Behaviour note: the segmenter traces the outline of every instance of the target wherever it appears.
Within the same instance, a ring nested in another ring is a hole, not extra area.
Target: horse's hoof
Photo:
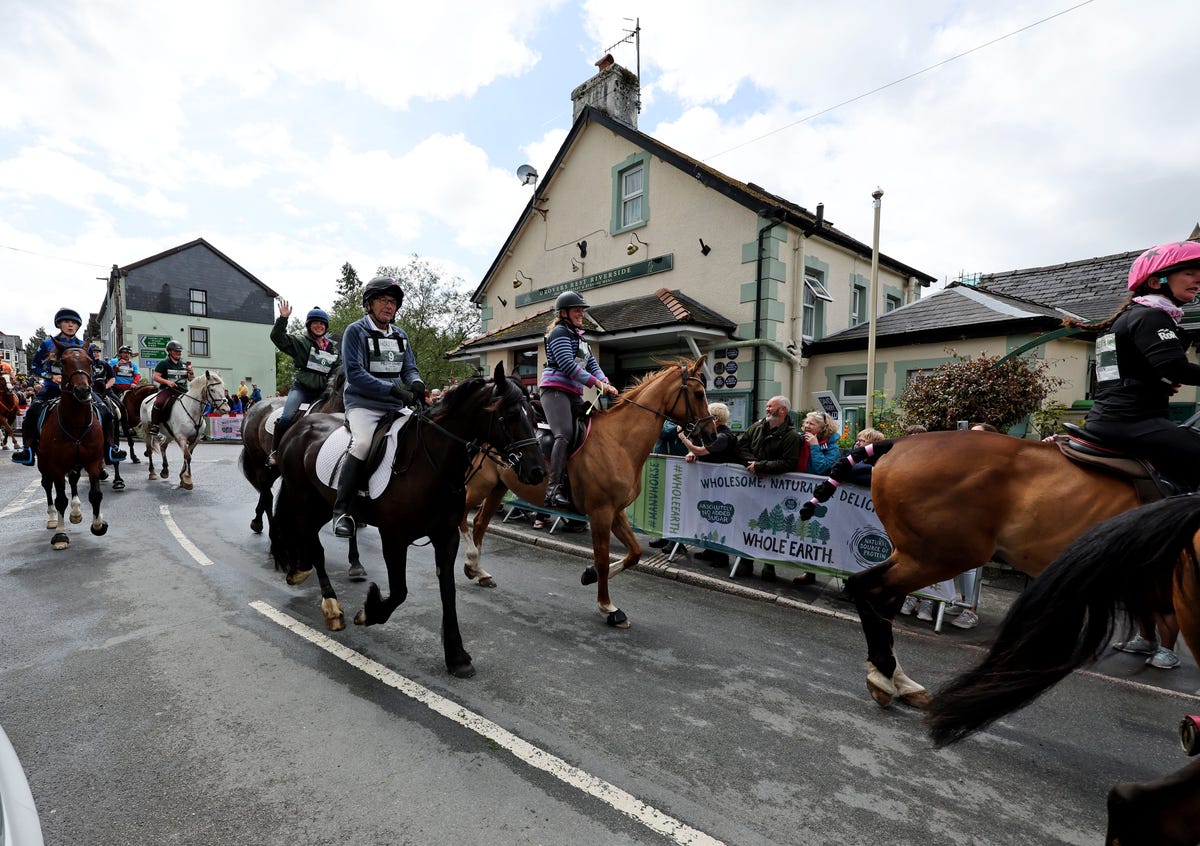
[[[293,571],[286,576],[286,580],[287,584],[294,586],[302,584],[312,573],[314,569],[310,568],[302,571]]]
[[[355,625],[363,626],[368,624],[366,615],[365,610],[361,609],[355,614],[354,621]]]
[[[585,586],[597,583],[598,579],[598,575],[593,565],[586,568],[581,577],[581,584]]]
[[[58,528],[58,524],[57,520],[48,520],[46,526],[46,530],[54,530]]]
[[[112,490],[117,491],[125,489],[126,485],[123,479],[115,479],[112,484]]]
[[[83,518],[81,513],[79,514],[71,514],[69,517],[69,521],[73,524],[78,524],[82,522]]]
[[[867,685],[867,689],[871,696],[878,705],[885,708],[890,706],[894,695],[886,691],[868,680]]]
[[[368,574],[364,567],[359,562],[355,562],[349,565],[348,576],[351,581],[359,582],[364,581],[368,578]]]
[[[606,621],[609,626],[617,628],[629,628],[631,624],[624,612],[619,609],[607,614]]]
[[[69,537],[64,533],[57,533],[51,540],[53,550],[60,551],[69,547]]]
[[[447,665],[449,671],[455,678],[470,678],[474,676],[476,671],[469,657],[465,660],[467,661],[453,665]]]
[[[148,476],[148,480],[153,481],[158,479],[158,477],[155,473],[151,472]]]
[[[190,482],[185,482],[180,481],[180,488],[187,490],[193,490],[193,484]]]
[[[261,534],[263,527],[263,521],[256,519],[251,521],[250,525],[251,531],[257,534]]]
[[[100,526],[93,525],[90,530],[94,536],[102,536],[106,534],[108,530],[108,524],[104,522],[99,525]]]
[[[478,579],[477,583],[480,587],[493,588],[497,587],[497,584],[495,580],[492,576],[489,576]]]
[[[328,598],[321,601],[321,609],[326,621],[327,627],[330,631],[342,631],[345,627],[344,610],[336,598]]]
[[[904,694],[900,694],[901,700],[911,707],[922,710],[926,709],[932,701],[932,696],[925,690]]]

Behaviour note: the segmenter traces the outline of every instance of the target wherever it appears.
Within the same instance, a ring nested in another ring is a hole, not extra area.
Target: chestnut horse
[[[0,449],[9,450],[8,442],[11,438],[14,449],[18,443],[15,431],[15,421],[20,404],[18,396],[13,389],[12,378],[5,372],[0,378],[0,440]]]
[[[1113,636],[1119,619],[1129,631],[1135,622],[1153,632],[1155,614],[1175,612],[1183,638],[1194,655],[1200,655],[1200,496],[1174,497],[1129,511],[1091,528],[1054,561],[1013,603],[987,656],[978,665],[952,680],[929,704],[927,715],[934,744],[942,746],[961,740],[1008,713],[1023,708],[1079,666],[1095,660]],[[1200,765],[1193,764],[1157,782],[1116,785],[1109,796],[1109,843],[1192,844],[1200,842]]]
[[[406,571],[408,547],[419,538],[428,537],[433,547],[442,611],[442,632],[446,667],[457,678],[474,675],[470,655],[465,651],[457,619],[453,567],[459,542],[458,526],[464,515],[463,485],[473,457],[485,442],[499,452],[525,483],[536,484],[546,476],[546,464],[538,446],[532,409],[518,382],[505,377],[502,364],[497,366],[493,379],[474,377],[459,384],[429,410],[409,418],[401,431],[385,489],[375,499],[358,498],[352,509],[354,518],[378,527],[388,574],[389,596],[383,597],[377,584],[371,582],[363,608],[353,617],[357,625],[383,624],[407,597]],[[285,568],[288,584],[299,584],[316,568],[322,591],[321,609],[331,631],[344,629],[344,612],[329,581],[318,531],[330,520],[335,490],[316,477],[317,458],[325,441],[344,425],[341,415],[311,414],[296,422],[275,452],[282,478],[270,530],[276,564]]]
[[[887,707],[895,696],[918,708],[929,703],[928,691],[903,672],[894,653],[892,621],[907,594],[981,566],[994,558],[1034,577],[1088,527],[1140,504],[1132,483],[1072,462],[1055,445],[984,431],[943,431],[918,434],[855,449],[832,469],[830,480],[842,481],[852,462],[874,463],[871,487],[875,511],[892,543],[893,551],[883,563],[848,577],[847,589],[854,598],[868,646],[867,689],[878,704]],[[830,481],[818,486],[814,500],[824,501],[834,491]],[[814,501],[801,507],[802,520],[813,515]]]
[[[609,579],[640,561],[642,550],[623,510],[638,497],[641,487],[641,468],[660,435],[664,418],[707,437],[716,434],[712,418],[708,413],[703,370],[704,356],[695,361],[681,361],[649,375],[619,397],[609,410],[593,412],[586,440],[568,460],[567,471],[572,501],[590,523],[594,564],[586,569],[580,581],[585,585],[597,583],[597,605],[609,625],[624,629],[631,625],[626,614],[610,602]],[[460,529],[466,545],[465,573],[470,577],[489,577],[480,567],[480,549],[488,526],[508,489],[530,504],[543,503],[548,483],[528,484],[509,470],[483,467],[468,482],[466,497],[467,510],[479,506],[469,532],[465,518]],[[610,569],[610,538],[614,533],[627,552],[615,569]]]
[[[71,523],[82,522],[77,483],[83,470],[89,477],[89,501],[92,505],[93,517],[90,529],[93,535],[102,536],[109,530],[100,510],[102,496],[100,477],[104,464],[105,442],[104,426],[98,410],[93,403],[91,358],[85,347],[67,347],[56,341],[55,355],[61,363],[61,398],[47,410],[41,423],[37,462],[47,500],[47,529],[57,530],[51,541],[53,550],[63,550],[70,546],[64,516],[69,502],[64,488],[69,477],[71,490]]]

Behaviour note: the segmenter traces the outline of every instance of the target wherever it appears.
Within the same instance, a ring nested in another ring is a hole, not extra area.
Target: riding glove
[[[394,383],[391,388],[390,392],[391,396],[400,401],[403,406],[407,406],[413,402],[413,393],[401,386]]]

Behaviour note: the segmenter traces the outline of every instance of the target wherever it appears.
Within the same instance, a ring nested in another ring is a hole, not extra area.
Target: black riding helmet
[[[83,322],[78,312],[69,308],[60,308],[54,318],[54,324],[56,328],[60,328],[61,321],[70,320],[82,326]]]
[[[379,296],[390,295],[397,300],[397,312],[402,305],[404,293],[399,284],[393,277],[379,276],[372,279],[364,286],[361,299],[364,313],[369,311],[370,302]]]
[[[166,349],[168,352],[172,351],[176,351],[183,352],[183,346],[178,340],[172,340],[167,343]]]
[[[133,352],[131,345],[121,345],[118,350],[118,354],[125,353],[129,353],[131,356]]]
[[[572,291],[566,291],[558,296],[555,302],[555,312],[576,307],[589,308],[588,304],[579,293]]]

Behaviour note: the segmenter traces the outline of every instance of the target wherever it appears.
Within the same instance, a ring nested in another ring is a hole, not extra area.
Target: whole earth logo
[[[852,536],[850,546],[855,557],[861,565],[870,567],[883,562],[892,553],[892,545],[889,538],[882,531],[872,528],[860,528]]]

